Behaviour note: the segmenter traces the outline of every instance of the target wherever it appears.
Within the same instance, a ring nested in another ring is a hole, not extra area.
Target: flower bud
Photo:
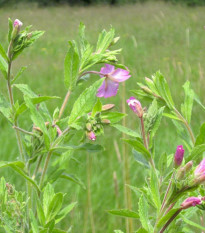
[[[111,109],[115,107],[115,105],[113,104],[107,104],[102,106],[102,111],[106,111]]]
[[[200,205],[201,203],[201,198],[195,197],[190,197],[186,199],[181,205],[182,209],[185,209],[196,206],[196,205]]]
[[[103,119],[100,121],[104,124],[110,124],[111,122],[111,121],[107,119]]]
[[[179,169],[176,176],[178,180],[180,180],[184,178],[186,174],[190,171],[193,165],[193,161],[189,161],[185,166]]]
[[[127,101],[128,105],[132,110],[132,111],[136,113],[139,118],[142,118],[143,114],[143,111],[140,101],[139,101],[133,97],[130,97]]]
[[[174,158],[174,162],[176,167],[180,166],[183,160],[184,154],[184,150],[182,145],[181,145],[177,146],[177,147]]]
[[[204,175],[205,173],[205,158],[204,158],[195,170],[195,172],[194,173],[196,177],[202,175]]]
[[[12,39],[14,40],[19,33],[21,28],[23,24],[20,20],[16,19],[13,24],[13,28],[14,26],[12,34]]]
[[[91,123],[87,123],[86,125],[86,129],[89,131],[93,130],[92,129],[92,124]]]
[[[96,140],[96,136],[94,132],[92,130],[91,132],[87,132],[87,136],[89,140],[95,141]]]
[[[201,174],[203,175],[197,177],[197,178],[194,179],[194,185],[199,185],[205,182],[205,174]]]

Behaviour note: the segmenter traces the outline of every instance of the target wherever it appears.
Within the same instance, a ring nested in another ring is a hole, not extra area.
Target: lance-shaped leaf
[[[72,211],[72,209],[76,206],[77,202],[74,202],[70,204],[60,211],[56,217],[55,223],[57,224],[59,222],[66,217],[67,214]]]
[[[79,72],[80,62],[80,60],[76,45],[74,42],[69,42],[70,46],[70,47],[66,55],[64,63],[64,80],[66,88],[72,91],[73,89],[76,85],[77,80]]]
[[[180,209],[171,209],[170,211],[159,220],[157,224],[157,228],[161,228],[173,215]]]
[[[190,124],[192,111],[193,104],[194,98],[194,92],[190,87],[190,83],[188,80],[183,86],[185,94],[185,97],[184,102],[181,106],[181,111],[188,123]]]
[[[149,233],[149,224],[148,211],[148,207],[147,202],[143,196],[141,196],[139,200],[138,207],[139,205],[139,211],[140,221],[144,229],[148,231]]]
[[[10,122],[11,120],[11,110],[9,102],[7,101],[5,97],[1,94],[0,95],[0,111]]]
[[[159,211],[161,206],[160,194],[159,191],[158,178],[154,170],[152,168],[151,172],[150,187],[151,196],[154,203],[156,207],[157,211]]]
[[[101,114],[101,118],[104,119],[108,119],[112,125],[113,124],[114,124],[118,122],[124,118],[127,114],[125,114],[118,112],[105,112]]]
[[[181,216],[183,221],[189,225],[193,227],[197,228],[203,231],[205,231],[205,227],[194,222],[188,219],[183,216]]]
[[[45,216],[47,216],[48,212],[48,208],[54,196],[55,195],[53,186],[49,183],[45,186],[45,188],[43,192],[43,208]]]
[[[85,114],[91,111],[96,102],[97,97],[96,96],[97,91],[104,79],[102,77],[101,79],[97,81],[91,86],[83,91],[82,93],[75,102],[68,121],[68,125],[72,126],[73,122],[74,124],[76,120]]]
[[[11,40],[11,36],[13,29],[13,22],[9,17],[8,19],[8,40],[9,44]]]
[[[75,183],[79,185],[84,189],[86,189],[86,187],[84,183],[83,183],[81,179],[74,174],[70,174],[64,173],[59,177],[65,179],[66,179]]]
[[[28,67],[25,66],[21,67],[17,74],[15,76],[11,81],[11,84],[14,84],[23,73],[27,68]]]
[[[140,136],[137,132],[133,130],[123,126],[119,124],[112,124],[114,125],[110,125],[115,128],[121,132],[133,137],[140,137]]]
[[[104,30],[99,34],[96,50],[97,53],[101,53],[105,52],[105,51],[111,44],[114,38],[115,32],[116,31],[112,28],[111,27],[110,31],[106,32],[108,31]]]
[[[35,181],[30,177],[28,176],[24,170],[25,165],[24,164],[24,163],[20,161],[16,161],[12,162],[1,161],[0,164],[0,168],[9,167],[10,167],[14,170],[24,178],[30,182],[36,189],[38,192],[39,190],[39,188]]]
[[[134,218],[139,219],[139,214],[131,210],[127,209],[120,209],[118,210],[109,210],[108,212],[113,215],[115,215],[121,217]]]
[[[195,146],[203,144],[205,144],[205,123],[203,123],[200,128],[200,131],[196,138]]]
[[[141,165],[147,167],[145,168],[150,168],[150,165],[149,164],[142,154],[142,153],[139,152],[134,149],[133,148],[132,152],[134,156],[135,161]]]
[[[6,53],[4,49],[0,43],[0,55],[6,60],[4,61],[8,61],[8,58]]]
[[[142,142],[138,139],[139,140],[124,139],[125,142],[129,144],[137,151],[144,155],[145,159],[148,161],[150,160],[151,156],[150,152],[146,149]]]
[[[2,56],[0,54],[0,70],[2,73],[5,79],[7,79],[7,76],[8,66],[6,62]]]
[[[193,160],[197,160],[197,161],[201,160],[201,156],[202,154],[205,150],[205,144],[200,144],[202,145],[198,145],[193,148],[188,157],[186,160],[187,161]]]
[[[35,233],[39,233],[38,223],[31,209],[30,210],[29,215],[30,213],[31,224],[32,232]]]
[[[26,95],[24,95],[24,98],[25,102],[31,113],[31,118],[34,124],[42,130],[44,138],[45,146],[46,144],[46,149],[48,150],[50,146],[50,138],[46,127],[45,122],[42,116],[38,110],[36,108],[34,104],[33,104],[31,99]]]

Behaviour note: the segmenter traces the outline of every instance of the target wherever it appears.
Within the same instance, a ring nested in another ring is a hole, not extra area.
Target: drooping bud
[[[136,115],[140,118],[142,118],[144,111],[143,113],[143,109],[141,105],[140,101],[139,101],[133,97],[130,97],[127,101],[128,105]]]
[[[191,169],[193,165],[193,161],[189,161],[185,166],[179,169],[176,176],[178,180],[179,180],[183,179],[186,175]]]
[[[92,130],[91,132],[87,132],[87,136],[89,140],[95,141],[96,140],[96,136],[94,132]]]
[[[195,197],[190,197],[186,199],[181,205],[182,209],[185,209],[196,206],[196,205],[200,205],[201,203],[201,198]]]
[[[195,170],[194,175],[195,173],[196,178],[198,176],[205,175],[205,158],[204,158]]]
[[[181,145],[177,146],[177,147],[174,158],[174,162],[176,167],[180,166],[183,160],[184,154],[184,150],[182,145]]]

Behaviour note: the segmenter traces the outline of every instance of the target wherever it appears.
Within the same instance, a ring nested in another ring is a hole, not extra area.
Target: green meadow
[[[138,88],[137,82],[142,82],[145,77],[149,77],[160,69],[168,81],[175,101],[179,108],[184,95],[182,86],[186,80],[190,80],[192,87],[205,105],[205,28],[205,7],[197,7],[193,8],[177,5],[173,5],[158,2],[114,7],[103,6],[85,7],[74,7],[64,6],[58,7],[38,8],[34,5],[21,5],[9,8],[0,8],[0,41],[5,48],[7,44],[7,31],[8,17],[14,19],[18,18],[26,25],[32,24],[34,29],[44,30],[45,34],[30,48],[25,51],[14,64],[14,72],[21,66],[29,66],[17,82],[28,83],[35,92],[41,95],[54,95],[62,98],[58,100],[53,100],[47,103],[49,109],[53,110],[56,103],[60,106],[66,92],[63,82],[63,67],[64,59],[68,46],[68,40],[77,39],[79,22],[83,22],[86,26],[87,39],[94,43],[97,39],[98,33],[103,29],[109,29],[112,25],[116,31],[116,35],[120,37],[120,41],[115,47],[123,48],[119,61],[127,66],[131,72],[132,77],[122,85],[116,97],[107,99],[103,99],[103,103],[114,103],[116,110],[121,111],[127,99],[132,95],[129,91]],[[103,152],[90,154],[82,152],[75,152],[75,160],[71,160],[67,165],[68,172],[80,178],[85,185],[86,189],[74,183],[62,180],[54,186],[57,191],[63,190],[67,193],[66,202],[77,201],[78,205],[62,224],[68,229],[71,225],[73,233],[111,233],[115,229],[125,230],[125,219],[115,217],[107,213],[108,209],[125,208],[124,197],[123,166],[123,150],[129,158],[130,184],[139,187],[145,182],[146,169],[136,162],[129,147],[123,145],[122,134],[110,126],[105,132],[104,136],[100,136],[96,142],[103,145],[105,149]],[[156,153],[155,157],[157,161],[162,152],[174,153],[177,145],[183,143],[179,138],[175,127],[170,119],[164,117],[156,138]],[[0,160],[11,160],[18,157],[17,145],[12,145],[16,142],[14,132],[5,119],[0,114]],[[192,119],[192,127],[195,134],[199,131],[199,124],[205,122],[205,116],[200,106],[194,103]],[[4,175],[7,181],[15,184],[17,190],[23,190],[23,179],[11,170],[1,169],[0,176]],[[126,105],[126,122],[127,127],[140,132],[138,120]],[[71,112],[70,103],[74,102],[78,95],[88,84],[79,86],[76,94],[71,96],[65,114]],[[0,75],[0,90],[6,95],[6,82]],[[132,192],[132,210],[137,209],[137,201],[136,194]],[[23,127],[29,124],[26,115],[19,124]],[[93,76],[89,82],[97,81],[98,76]],[[138,222],[133,220],[134,226],[137,230]],[[144,107],[148,106],[146,101],[141,103]],[[96,70],[100,71],[100,66],[96,66]],[[16,89],[15,96],[20,96]],[[125,98],[123,92],[125,88]]]

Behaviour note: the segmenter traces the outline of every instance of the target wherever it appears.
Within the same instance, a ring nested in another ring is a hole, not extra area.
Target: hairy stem
[[[42,175],[41,176],[39,185],[40,187],[41,188],[43,184],[45,175],[47,171],[48,166],[52,153],[52,151],[49,151],[47,155],[43,169]]]
[[[66,106],[71,93],[71,92],[69,89],[66,95],[63,103],[60,110],[59,115],[59,120],[61,118],[64,112]]]
[[[175,214],[173,214],[171,218],[167,221],[163,228],[161,229],[159,233],[163,233],[166,229],[171,223],[178,215],[182,210],[183,209],[180,209],[176,211]]]

